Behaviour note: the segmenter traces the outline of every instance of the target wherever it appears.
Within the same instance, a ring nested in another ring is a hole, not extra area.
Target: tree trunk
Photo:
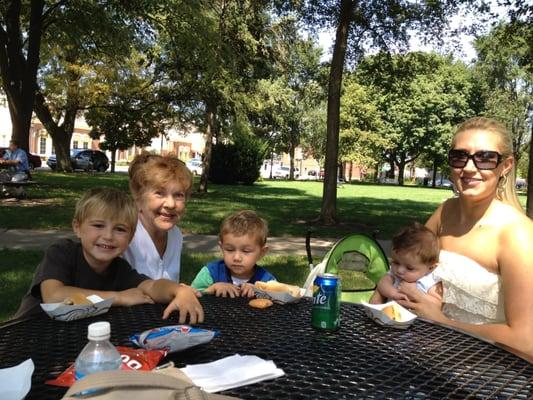
[[[289,164],[289,180],[293,181],[295,177],[294,174],[294,166],[295,150],[295,146],[293,142],[291,141],[289,149],[289,159],[290,157]]]
[[[39,65],[39,59],[43,19],[44,0],[31,0],[30,18],[27,41],[29,46],[25,49],[22,41],[24,37],[20,28],[21,22],[21,0],[12,0],[6,8],[5,30],[0,27],[0,73],[3,89],[7,96],[12,124],[12,139],[17,141],[20,147],[29,151],[29,135],[35,92],[37,86],[36,81],[37,70]]]
[[[386,174],[387,178],[392,179],[396,178],[395,177],[395,163],[393,157],[391,157],[391,159],[389,161],[389,170]]]
[[[398,184],[401,186],[405,185],[404,184],[404,178],[405,166],[405,162],[402,160],[398,165],[399,172],[398,175]]]
[[[529,218],[533,218],[533,141],[531,139],[529,149],[529,166],[528,164],[527,190],[526,214]],[[531,130],[533,135],[533,127]]]
[[[11,113],[12,129],[12,139],[17,141],[19,147],[29,152],[29,132],[31,124],[31,118],[32,114],[31,109],[29,113],[27,113],[24,111]]]
[[[199,193],[207,193],[207,186],[209,174],[211,159],[213,136],[215,120],[216,110],[216,106],[213,102],[209,101],[206,104],[206,120],[205,149],[203,159],[203,169],[198,190]]]
[[[433,163],[432,181],[432,188],[435,188],[436,186],[437,167],[437,163],[436,158]]]
[[[271,150],[270,167],[270,172],[269,176],[271,180],[273,177],[273,168],[274,156],[274,152],[272,151]]]
[[[46,106],[44,97],[40,92],[36,92],[34,108],[37,116],[45,127],[52,138],[56,154],[57,164],[57,170],[62,171],[72,171],[72,167],[70,157],[70,144],[74,127],[75,116],[76,114],[76,106],[66,110],[63,124],[59,125],[54,121],[51,113],[47,106]]]
[[[113,173],[115,172],[116,156],[117,149],[116,148],[109,151],[111,151],[111,173]]]
[[[336,219],[337,172],[339,139],[340,100],[343,70],[347,45],[348,35],[353,4],[352,0],[341,0],[339,20],[334,47],[331,65],[328,87],[327,126],[326,154],[325,161],[325,172],[323,190],[323,196],[320,219],[324,224],[334,224]]]

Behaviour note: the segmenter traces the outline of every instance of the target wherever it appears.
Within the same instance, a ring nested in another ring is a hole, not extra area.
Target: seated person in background
[[[25,174],[25,178],[22,180],[27,180],[29,177],[29,165],[28,158],[26,152],[22,149],[18,147],[18,142],[12,139],[9,143],[9,150],[5,151],[4,155],[0,161],[0,165],[3,167],[8,167],[7,178],[2,181],[9,180],[16,174]]]
[[[136,271],[120,256],[126,249],[134,234],[137,220],[137,209],[133,201],[126,193],[110,188],[95,188],[85,193],[77,203],[72,225],[80,242],[63,239],[50,246],[46,252],[43,260],[38,266],[29,290],[23,299],[15,318],[31,315],[40,311],[39,303],[56,303],[81,294],[85,296],[95,294],[103,298],[114,298],[113,306],[124,306],[157,302],[168,304],[163,314],[164,320],[174,311],[179,311],[179,322],[184,323],[188,314],[191,324],[203,321],[203,310],[197,298],[198,292],[188,286],[164,279],[152,280]]]
[[[275,280],[274,276],[264,269],[255,264],[269,251],[266,245],[268,230],[267,222],[252,211],[245,210],[233,214],[224,219],[219,235],[219,244],[223,253],[223,259],[212,262],[202,268],[197,275],[191,285],[194,288],[208,294],[225,297],[254,297],[253,284],[257,281],[265,281]]]
[[[370,300],[370,304],[380,304],[392,300],[408,300],[407,296],[397,289],[401,282],[404,286],[409,285],[429,295],[435,302],[442,303],[442,286],[439,279],[435,276],[434,272],[437,267],[440,247],[437,236],[425,226],[418,223],[413,223],[403,229],[392,238],[392,255],[391,270],[384,276],[380,280],[375,291]]]

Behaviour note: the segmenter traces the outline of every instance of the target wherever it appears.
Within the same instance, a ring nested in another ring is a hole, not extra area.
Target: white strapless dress
[[[505,322],[503,291],[501,287],[501,278],[499,274],[492,273],[473,260],[457,253],[441,250],[439,264],[434,273],[442,280],[443,288],[443,313],[451,319],[467,323],[477,324],[498,323]]]

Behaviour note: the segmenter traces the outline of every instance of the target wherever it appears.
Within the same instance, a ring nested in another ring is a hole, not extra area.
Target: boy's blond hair
[[[220,242],[223,242],[223,236],[227,234],[232,234],[238,236],[249,235],[254,236],[260,246],[264,246],[266,244],[268,233],[268,225],[266,221],[258,216],[253,210],[243,210],[230,215],[223,220],[220,230],[219,237]]]
[[[102,187],[88,190],[78,201],[76,205],[73,221],[80,225],[86,220],[91,217],[97,216],[100,218],[111,221],[117,221],[123,223],[131,228],[131,239],[136,229],[138,211],[134,201],[125,192],[112,188]]]
[[[147,153],[142,153],[134,158],[128,169],[130,190],[135,200],[139,201],[140,199],[149,188],[162,188],[173,182],[179,182],[187,197],[192,190],[193,180],[192,174],[184,162],[173,155],[168,155],[164,156]]]

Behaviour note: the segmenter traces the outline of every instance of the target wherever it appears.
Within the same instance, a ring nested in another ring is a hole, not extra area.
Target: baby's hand
[[[398,286],[399,294],[404,296],[403,298],[399,298],[396,300],[413,300],[419,292],[416,285],[416,282],[409,282],[401,281]]]
[[[403,293],[399,292],[393,296],[393,300],[398,301],[405,301],[409,300],[409,297]]]
[[[115,305],[128,306],[140,304],[154,304],[154,300],[140,289],[138,288],[132,288],[123,291],[117,292],[117,298],[114,303]]]
[[[221,282],[217,282],[212,285],[205,290],[205,293],[209,294],[213,294],[218,297],[229,297],[234,298],[240,296],[240,288],[230,283]]]
[[[241,294],[240,292],[241,297],[246,297],[250,298],[255,296],[254,286],[252,284],[248,283],[245,283],[241,285]]]

